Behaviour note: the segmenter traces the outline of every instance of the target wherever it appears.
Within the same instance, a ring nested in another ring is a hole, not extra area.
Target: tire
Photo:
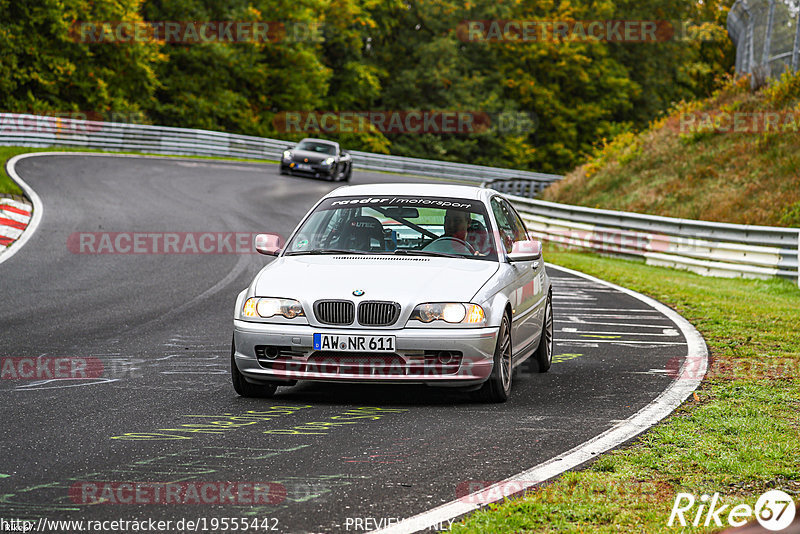
[[[274,384],[253,384],[247,381],[238,368],[235,361],[235,347],[232,341],[231,354],[231,370],[233,387],[237,394],[244,397],[261,398],[269,398],[273,396],[278,386]]]
[[[508,314],[504,314],[498,334],[498,339],[494,354],[492,372],[489,378],[480,389],[474,392],[475,397],[482,402],[489,403],[501,403],[506,401],[510,395],[512,378],[512,354],[510,320]]]
[[[542,335],[538,346],[535,352],[530,359],[531,363],[531,371],[542,373],[547,372],[551,367],[554,348],[553,327],[552,296],[548,295],[545,307],[545,315],[543,321]]]
[[[349,182],[352,175],[352,165],[349,165],[346,173],[342,179],[342,181],[347,182]]]
[[[345,182],[349,180],[349,179],[347,167],[347,165],[342,165],[340,172],[336,173],[335,181],[340,182],[338,181]]]

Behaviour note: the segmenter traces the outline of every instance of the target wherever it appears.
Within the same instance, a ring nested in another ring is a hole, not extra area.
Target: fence
[[[683,269],[710,276],[764,278],[778,276],[797,280],[800,286],[800,229],[717,223],[573,206],[520,197],[510,197],[532,234],[545,241],[616,255],[644,257],[648,264]]]
[[[770,77],[777,77],[787,70],[794,72],[800,67],[800,0],[736,0],[728,14],[727,23],[728,32],[736,48],[736,72],[743,74],[753,74],[753,84]]]
[[[269,160],[279,160],[283,152],[291,143],[287,141],[203,130],[124,123],[115,123],[21,114],[0,113],[0,145],[10,145],[34,147],[67,146],[119,151],[136,151],[161,154],[230,157]],[[562,176],[525,171],[354,151],[350,151],[356,169],[407,173],[425,176],[481,182],[488,178],[519,179],[538,184],[540,190]]]

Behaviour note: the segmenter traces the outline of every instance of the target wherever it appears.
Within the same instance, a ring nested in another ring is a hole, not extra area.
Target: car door
[[[538,338],[541,326],[541,320],[539,316],[537,303],[542,294],[540,274],[541,266],[541,261],[525,261],[510,263],[513,277],[507,289],[512,308],[512,344],[515,356],[525,352]],[[528,233],[520,218],[507,201],[499,196],[494,196],[491,201],[492,210],[498,227],[498,232],[501,243],[507,253],[511,252],[515,243],[528,240]]]
[[[543,321],[546,302],[545,281],[545,270],[543,258],[532,262],[528,262],[532,271],[533,279],[530,285],[526,286],[527,292],[534,308],[530,315],[530,326],[534,331],[534,337],[537,341],[541,331]],[[517,226],[525,235],[526,240],[531,239],[523,220],[517,211],[507,200],[503,199],[503,202],[511,216],[515,219]]]

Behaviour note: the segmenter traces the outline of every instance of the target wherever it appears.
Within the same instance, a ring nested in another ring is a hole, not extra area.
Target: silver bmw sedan
[[[306,215],[284,245],[269,233],[256,236],[256,250],[277,258],[265,266],[236,300],[231,361],[233,387],[240,396],[271,397],[279,386],[294,386],[298,380],[349,382],[410,383],[466,389],[485,402],[504,402],[510,394],[514,368],[523,363],[543,373],[550,368],[553,351],[553,326],[551,286],[542,258],[541,243],[531,239],[518,213],[502,195],[493,190],[467,186],[428,184],[374,184],[338,188],[321,199]]]

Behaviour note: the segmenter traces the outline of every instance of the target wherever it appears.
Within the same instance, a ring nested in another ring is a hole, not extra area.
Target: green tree
[[[633,0],[617,0],[612,16],[616,19],[659,21],[664,28],[672,28],[672,39],[651,43],[612,43],[608,44],[611,55],[625,67],[628,76],[640,89],[633,99],[633,109],[619,120],[629,121],[638,129],[644,128],[647,123],[664,112],[675,102],[707,97],[719,86],[725,74],[732,71],[736,53],[726,31],[727,13],[733,0],[711,0],[687,2],[680,0],[655,0],[644,3]],[[664,32],[665,38],[669,36],[670,32]]]
[[[158,77],[161,83],[155,104],[150,111],[154,121],[165,124],[219,130],[256,135],[275,135],[271,117],[280,110],[312,108],[319,105],[327,90],[328,70],[320,63],[316,43],[283,39],[275,42],[252,40],[241,42],[166,43],[162,50],[168,60],[158,66]],[[274,21],[294,20],[314,21],[316,17],[312,8],[297,3],[276,5],[272,2],[249,2],[240,0],[224,3],[208,0],[182,0],[172,1],[148,0],[142,12],[147,21]]]
[[[151,105],[157,82],[153,66],[159,62],[158,44],[134,43],[123,46],[82,42],[72,30],[74,22],[97,21],[139,21],[140,0],[124,0],[95,2],[88,0],[41,0],[34,2],[0,0],[0,109],[19,112],[82,111],[103,113],[139,111]]]
[[[466,111],[489,115],[494,127],[473,133],[455,132],[391,135],[376,130],[328,134],[349,148],[447,160],[564,173],[585,159],[596,143],[621,131],[642,128],[676,101],[707,95],[733,64],[733,50],[723,28],[730,0],[655,0],[646,4],[629,0],[542,0],[538,2],[479,0],[233,0],[223,3],[213,0],[47,0],[35,3],[0,0],[0,105],[6,110],[43,112],[60,110],[145,111],[153,123],[292,139],[314,132],[285,133],[276,117],[284,111],[360,111],[365,110]],[[609,43],[563,40],[486,42],[466,39],[462,22],[473,20],[585,21],[612,19],[683,21],[700,30],[686,39],[653,43]],[[159,42],[83,43],[70,32],[74,21],[143,21],[248,21],[286,24],[286,33],[270,41],[186,43]],[[516,118],[515,128],[502,128],[507,117]]]

